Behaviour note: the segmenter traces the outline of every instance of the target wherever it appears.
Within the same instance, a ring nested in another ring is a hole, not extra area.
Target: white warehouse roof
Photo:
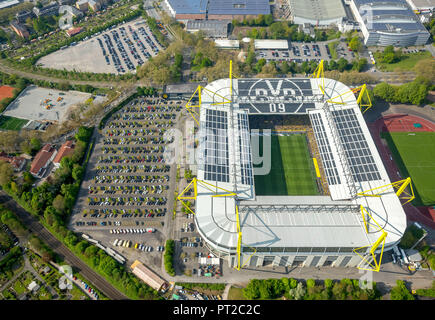
[[[254,40],[255,49],[257,50],[266,49],[288,50],[289,46],[288,41],[286,40],[281,40],[258,39]]]

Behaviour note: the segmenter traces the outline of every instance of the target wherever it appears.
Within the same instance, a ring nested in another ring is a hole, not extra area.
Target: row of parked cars
[[[98,301],[99,297],[98,293],[85,282],[83,281],[81,281],[82,286],[92,295],[93,295]],[[74,275],[73,278],[76,282],[77,280],[77,279]]]
[[[137,233],[135,234],[144,233],[153,233],[157,230],[154,228],[145,228],[137,229],[133,228],[130,228],[126,229],[111,229],[110,232],[112,234],[127,234],[132,233],[130,234]]]

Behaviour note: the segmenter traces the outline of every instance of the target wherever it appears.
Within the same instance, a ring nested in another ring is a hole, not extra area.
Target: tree
[[[72,171],[72,178],[77,181],[80,181],[82,179],[84,171],[83,167],[82,167],[79,165],[75,164]]]
[[[392,102],[394,99],[396,91],[394,87],[385,82],[382,82],[374,87],[373,91],[375,96],[376,96],[386,101]]]
[[[424,59],[426,60],[422,60],[418,61],[414,67],[414,70],[418,76],[420,76],[426,79],[431,83],[429,84],[434,84],[435,82],[435,60],[431,59]]]
[[[302,282],[299,282],[296,287],[297,288],[291,289],[290,288],[289,295],[296,300],[302,300],[306,293],[306,288],[305,290],[304,286]]]
[[[12,180],[13,174],[13,170],[12,166],[8,163],[0,160],[0,185],[3,186],[4,186]]]
[[[55,209],[60,213],[62,214],[64,212],[65,208],[65,200],[63,196],[59,194],[54,198],[54,199],[52,204]]]
[[[363,46],[358,36],[353,38],[352,38],[350,42],[349,43],[349,47],[352,51],[356,52],[360,52],[362,50]]]
[[[267,14],[266,16],[265,14],[264,21],[267,26],[270,26],[273,22],[274,20],[272,14]]]
[[[414,296],[412,295],[406,287],[405,283],[401,280],[397,280],[396,282],[397,286],[393,287],[390,293],[391,297],[391,300],[415,300]]]

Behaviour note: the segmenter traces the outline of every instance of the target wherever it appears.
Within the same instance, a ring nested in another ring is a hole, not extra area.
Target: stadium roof
[[[272,248],[273,253],[285,248],[303,248],[332,247],[349,252],[354,248],[374,243],[380,237],[380,232],[369,226],[369,233],[365,232],[359,206],[366,208],[387,233],[386,248],[390,248],[401,238],[406,227],[406,216],[399,200],[393,190],[386,192],[379,197],[368,197],[356,196],[357,193],[391,183],[355,98],[354,94],[345,94],[350,89],[342,83],[329,79],[324,79],[326,99],[339,96],[333,103],[325,103],[325,97],[319,88],[319,79],[294,78],[290,79],[233,79],[233,104],[221,103],[230,100],[230,79],[221,79],[208,84],[201,97],[198,169],[198,179],[217,187],[215,188],[198,183],[195,220],[199,233],[216,249],[228,252],[235,252],[238,238],[237,231],[236,204],[239,212],[243,237],[243,247]],[[256,196],[250,143],[249,114],[307,114],[311,122],[326,174],[330,196]],[[214,192],[223,194],[223,189],[236,193],[238,197],[213,197]]]
[[[406,33],[426,30],[415,14],[405,0],[386,1],[384,0],[353,0],[361,16],[366,27],[370,31],[382,31],[392,33]]]
[[[302,18],[309,20],[316,21],[326,21],[346,17],[346,13],[342,4],[342,0],[306,0],[302,1],[298,0],[289,0],[290,8],[293,17],[297,17]]]

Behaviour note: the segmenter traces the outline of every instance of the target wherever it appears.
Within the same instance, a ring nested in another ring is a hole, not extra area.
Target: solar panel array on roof
[[[249,130],[249,123],[247,114],[238,114],[238,120],[239,146],[240,158],[241,176],[241,180],[242,184],[253,185],[253,176],[251,158],[250,142],[249,135],[250,135]]]
[[[271,14],[270,9],[269,0],[214,0],[208,2],[208,15],[248,15]]]
[[[336,164],[330,147],[330,143],[327,138],[323,121],[319,113],[310,113],[309,115],[316,139],[317,144],[321,155],[322,161],[328,184],[331,185],[336,185],[341,183],[338,173]]]
[[[202,129],[202,135],[201,140],[203,153],[204,173],[204,179],[207,180],[223,182],[229,182],[229,163],[228,132],[227,134],[228,125],[227,112],[225,111],[206,109],[206,118],[205,123],[201,125]]]
[[[358,121],[356,117],[354,109],[343,109],[332,111],[333,118],[339,133],[340,141],[344,148],[352,174],[354,181],[359,182],[380,180],[381,178],[376,164]]]
[[[205,14],[206,12],[208,0],[167,0],[170,5],[174,11],[178,14]]]

